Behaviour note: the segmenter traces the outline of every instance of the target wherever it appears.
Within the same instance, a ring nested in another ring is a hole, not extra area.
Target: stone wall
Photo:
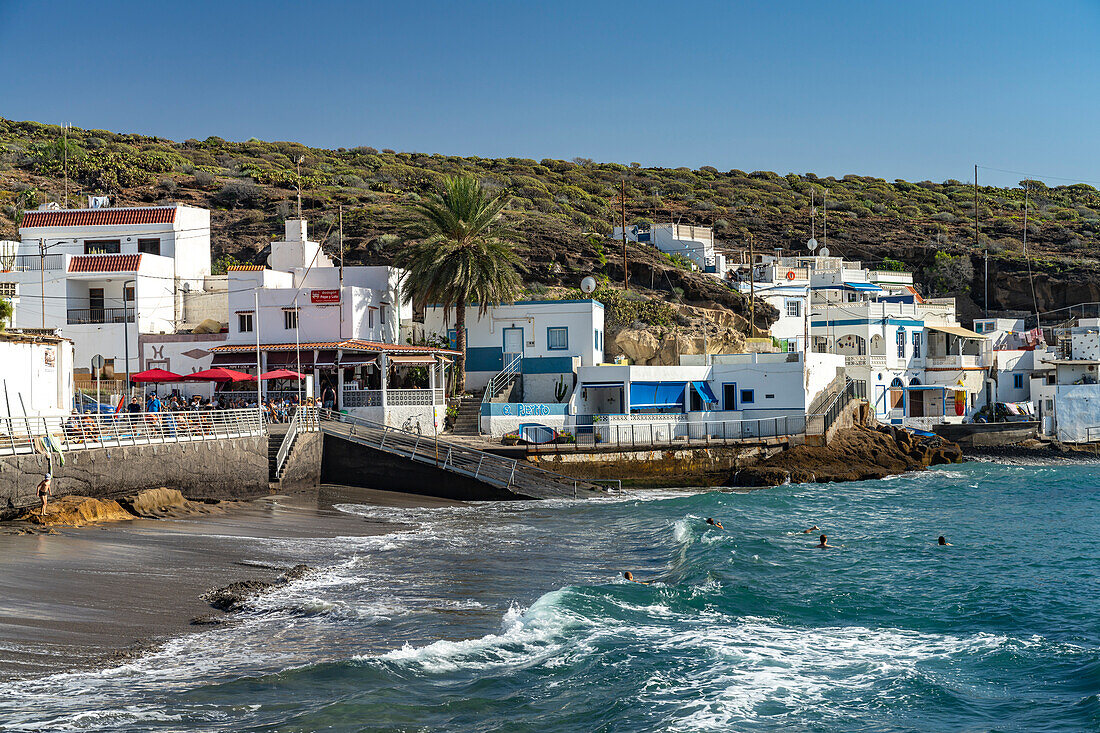
[[[304,432],[298,434],[286,462],[280,482],[280,489],[289,489],[315,486],[320,483],[324,436],[322,432]]]
[[[116,447],[77,451],[66,453],[64,466],[54,457],[52,468],[54,477],[53,492],[55,496],[75,494],[101,498],[158,487],[176,488],[190,499],[239,499],[250,498],[268,493],[267,435],[251,437],[179,443]],[[0,457],[0,515],[36,504],[35,488],[50,466],[46,456],[34,454]]]
[[[706,487],[723,485],[731,471],[753,463],[781,450],[781,446],[723,446],[721,447],[667,450],[603,451],[596,453],[567,453],[532,456],[528,459],[545,469],[576,478],[603,479],[621,479],[625,485],[655,487]]]

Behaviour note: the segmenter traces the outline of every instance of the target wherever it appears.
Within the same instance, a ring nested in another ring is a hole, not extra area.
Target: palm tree
[[[507,194],[491,195],[476,178],[468,176],[446,177],[441,196],[435,196],[416,207],[430,234],[428,238],[399,252],[394,261],[396,265],[409,271],[402,290],[418,309],[435,303],[443,307],[445,322],[452,308],[455,312],[456,344],[456,388],[461,395],[465,390],[466,334],[466,305],[476,303],[481,317],[495,304],[514,301],[522,286],[519,270],[522,263],[512,244],[496,237],[491,228],[509,201]]]

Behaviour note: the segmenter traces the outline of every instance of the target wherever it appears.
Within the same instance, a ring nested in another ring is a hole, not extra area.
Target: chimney
[[[304,219],[287,219],[285,222],[285,241],[290,242],[303,242],[307,240],[307,221]]]

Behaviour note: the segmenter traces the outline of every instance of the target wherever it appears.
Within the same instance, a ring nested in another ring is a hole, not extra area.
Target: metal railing
[[[489,381],[485,389],[483,396],[483,403],[492,402],[496,395],[509,384],[519,375],[522,362],[522,354],[515,354],[500,372],[494,375]]]
[[[162,443],[172,443],[256,436],[264,434],[264,422],[258,409],[234,409],[228,410],[165,412],[153,413],[81,414],[64,417],[0,417],[0,455],[49,452],[52,446],[65,451]]]
[[[1089,443],[1100,440],[1100,426],[1090,426],[1085,429],[1086,434],[1086,438],[1085,442]]]
[[[134,322],[134,307],[105,307],[103,308],[90,308],[68,309],[67,314],[67,323],[71,325],[82,324],[98,324]]]
[[[286,462],[297,438],[298,433],[311,432],[318,432],[320,428],[318,413],[318,408],[311,406],[302,406],[294,412],[277,454],[276,461],[275,476],[277,480],[282,477]]]
[[[837,393],[824,409],[816,413],[807,416],[806,427],[807,434],[818,435],[825,435],[851,401],[859,399],[866,399],[867,389],[865,381],[847,379],[844,389]]]
[[[320,427],[323,432],[347,439],[382,451],[469,477],[491,485],[524,495],[540,498],[576,496],[578,488],[597,489],[593,482],[580,481],[519,461],[441,440],[437,436],[425,435],[396,428],[322,408],[319,412]]]
[[[576,425],[563,428],[564,432],[572,431],[574,443],[558,443],[532,447],[533,452],[558,452],[571,446],[583,448],[601,446],[628,449],[646,449],[658,446],[692,446],[740,442],[802,434],[805,430],[806,421],[804,414],[766,418],[715,421],[651,420],[644,422],[628,422],[608,421],[601,416],[589,424],[582,415]]]
[[[65,269],[65,259],[66,255],[62,253],[53,253],[44,255],[18,255],[12,258],[10,264],[0,260],[0,271],[9,272],[33,272]]]
[[[445,391],[441,389],[388,389],[385,393],[387,406],[421,406],[442,405],[445,401]],[[349,389],[345,388],[342,392],[342,407],[381,407],[383,403],[383,392],[379,390],[369,390]]]

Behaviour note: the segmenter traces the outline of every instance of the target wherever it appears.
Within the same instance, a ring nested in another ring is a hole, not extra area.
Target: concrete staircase
[[[280,480],[277,474],[277,456],[284,438],[287,432],[287,424],[283,423],[271,423],[267,425],[268,433],[268,460],[269,472],[268,479],[269,483],[276,483]]]
[[[469,397],[465,397],[461,400],[457,417],[451,432],[458,436],[480,436],[480,431],[479,427],[483,394],[479,393]]]

